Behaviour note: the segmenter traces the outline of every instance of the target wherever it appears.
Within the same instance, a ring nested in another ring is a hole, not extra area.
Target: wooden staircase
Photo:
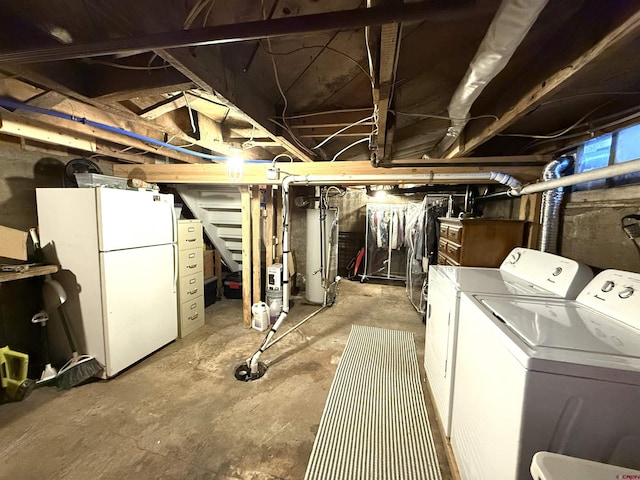
[[[242,267],[242,215],[240,191],[237,186],[203,185],[192,185],[183,184],[175,186],[185,204],[191,211],[197,219],[201,220],[207,236],[218,251],[225,263],[231,271],[239,271]]]

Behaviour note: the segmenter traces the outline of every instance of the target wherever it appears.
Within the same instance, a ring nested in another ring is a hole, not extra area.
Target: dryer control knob
[[[563,271],[562,267],[556,267],[552,274],[554,276],[559,276],[562,272]]]
[[[521,254],[520,252],[516,252],[509,256],[509,263],[514,264],[518,262],[521,256]]]
[[[625,299],[631,297],[634,293],[634,288],[632,287],[626,287],[620,291],[618,295],[620,297],[618,298]]]
[[[601,288],[601,291],[604,292],[610,292],[615,287],[615,283],[612,281],[606,281]]]

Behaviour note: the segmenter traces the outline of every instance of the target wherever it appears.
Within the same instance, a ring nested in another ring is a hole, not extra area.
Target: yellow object
[[[27,378],[28,362],[28,355],[16,351],[10,350],[8,346],[0,348],[0,385],[6,390],[9,397],[14,398],[20,386],[24,383]]]

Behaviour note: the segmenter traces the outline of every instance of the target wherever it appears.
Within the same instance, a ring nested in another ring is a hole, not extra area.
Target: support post
[[[261,238],[260,191],[260,187],[257,185],[252,186],[251,209],[252,241],[252,302],[256,303],[261,301],[262,294],[261,283],[261,247],[260,242]]]
[[[251,249],[252,245],[251,230],[251,193],[248,186],[240,187],[242,212],[242,289],[243,311],[243,323],[246,328],[249,328],[251,324],[251,288],[252,284],[251,267]]]

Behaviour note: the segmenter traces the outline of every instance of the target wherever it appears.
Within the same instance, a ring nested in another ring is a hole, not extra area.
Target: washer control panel
[[[632,272],[611,269],[602,272],[596,276],[578,296],[577,301],[582,304],[616,319],[640,331],[640,317],[637,313],[640,309],[640,294],[635,293],[640,289],[640,274]]]

